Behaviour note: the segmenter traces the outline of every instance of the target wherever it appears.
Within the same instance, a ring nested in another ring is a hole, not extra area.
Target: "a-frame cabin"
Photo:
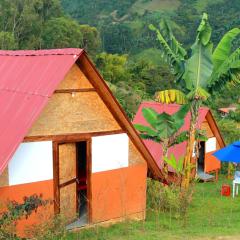
[[[162,175],[156,163],[102,78],[82,49],[60,49],[56,50],[22,51],[0,51],[0,201],[14,200],[21,203],[23,197],[35,194],[41,194],[44,199],[52,199],[54,203],[48,211],[49,215],[56,213],[61,213],[67,216],[72,222],[78,219],[80,225],[119,220],[126,218],[143,219],[145,215],[146,199],[146,185],[147,165],[156,177]],[[38,215],[40,211],[18,225],[20,226],[39,222]]]
[[[196,164],[198,177],[204,181],[214,179],[213,173],[215,173],[215,179],[219,178],[218,177],[218,172],[221,166],[220,161],[212,155],[215,151],[225,146],[225,144],[218,127],[216,122],[212,114],[210,109],[206,107],[201,107],[199,111],[199,116],[197,125],[197,129],[204,130],[208,141],[198,142],[199,150],[199,156],[198,160]],[[142,102],[140,105],[133,121],[134,124],[139,124],[148,125],[142,114],[142,108],[151,108],[160,113],[165,112],[169,114],[172,114],[179,110],[180,105],[174,104],[164,104],[156,102]],[[150,140],[144,140],[144,143],[152,155],[159,168],[162,169],[163,163],[163,155],[161,145]],[[174,154],[178,158],[185,155],[187,145],[186,141],[182,143],[174,146],[169,149],[169,155]],[[190,113],[188,113],[185,119],[184,126],[179,131],[185,131],[189,130],[190,124]],[[169,168],[169,173],[174,172],[173,169]]]

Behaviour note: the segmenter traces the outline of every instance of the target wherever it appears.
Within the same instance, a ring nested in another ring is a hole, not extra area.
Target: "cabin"
[[[199,157],[196,164],[197,175],[201,180],[206,181],[214,179],[214,175],[211,173],[215,174],[215,179],[219,178],[218,177],[218,172],[221,167],[220,161],[212,155],[215,151],[225,146],[225,144],[218,127],[216,122],[209,108],[205,107],[201,107],[199,111],[199,119],[197,125],[198,129],[204,130],[208,141],[202,141],[198,143],[199,149]],[[137,112],[133,121],[134,124],[140,124],[144,125],[147,124],[142,114],[142,108],[151,108],[160,113],[165,112],[169,114],[173,114],[178,110],[180,106],[176,104],[166,104],[155,102],[143,102],[139,107]],[[146,146],[152,155],[156,162],[159,168],[162,169],[163,165],[163,156],[161,145],[150,140],[143,140]],[[173,154],[178,158],[185,155],[187,145],[186,141],[170,148],[169,151],[169,155]],[[184,125],[179,131],[185,131],[189,129],[190,125],[190,113],[188,113],[185,119]],[[169,167],[169,173],[170,175],[175,171]]]
[[[228,107],[222,108],[218,108],[218,111],[221,117],[223,118],[227,117],[230,113],[231,112],[235,112],[237,109],[238,108],[234,106],[230,106]]]
[[[86,225],[119,221],[127,218],[132,219],[144,219],[146,206],[146,185],[147,167],[158,177],[160,172],[153,158],[143,143],[138,134],[84,50],[80,49],[55,49],[53,50],[21,51],[0,51],[0,194],[0,201],[3,205],[10,201],[21,202],[24,196],[29,196],[33,194],[41,195],[45,199],[50,199],[54,202],[47,210],[49,216],[59,213],[69,218],[69,229]],[[27,219],[20,220],[18,224],[20,229],[31,224],[39,223],[44,209],[40,209]]]

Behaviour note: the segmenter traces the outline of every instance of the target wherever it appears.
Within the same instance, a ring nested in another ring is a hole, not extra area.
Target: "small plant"
[[[171,211],[173,213],[177,216],[179,211],[179,197],[180,189],[174,185],[169,186],[162,183],[158,181],[152,179],[148,179],[147,190],[147,207],[152,210],[157,212],[159,211],[163,212],[167,212]]]
[[[150,179],[148,179],[147,190],[147,207],[152,211],[157,212],[170,213],[172,217],[176,218],[181,220],[183,225],[185,225],[187,221],[188,212],[190,205],[192,201],[194,191],[192,190],[195,188],[182,189],[176,184],[166,185],[158,181]]]
[[[62,239],[66,239],[67,231],[66,226],[68,222],[67,223],[67,219],[65,216],[58,214],[60,215],[55,215],[53,216],[47,220],[37,225],[33,225],[29,227],[26,231],[26,235],[29,239],[40,240],[49,240],[56,239],[60,240]]]
[[[49,200],[42,200],[42,195],[39,196],[35,194],[33,195],[28,197],[24,197],[23,199],[23,203],[18,203],[15,201],[10,201],[7,205],[7,210],[1,213],[0,214],[0,240],[12,239],[15,240],[22,239],[16,235],[16,227],[17,221],[21,219],[23,217],[28,218],[32,213],[37,211],[38,207],[43,206],[44,206],[49,203]]]
[[[183,169],[183,163],[184,157],[180,157],[178,160],[174,155],[175,154],[171,154],[170,157],[166,157],[166,156],[163,157],[165,162],[174,169],[177,176],[180,177],[184,174]]]

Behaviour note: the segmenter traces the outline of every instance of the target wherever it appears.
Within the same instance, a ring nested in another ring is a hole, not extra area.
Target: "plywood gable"
[[[202,130],[206,131],[207,138],[209,139],[215,137],[216,137],[212,131],[212,130],[208,121],[206,120],[208,119],[205,119],[201,126],[201,130]],[[217,138],[216,141],[217,139],[217,144],[216,149],[220,149],[219,143]]]
[[[70,93],[56,93],[52,96],[47,105],[43,111],[38,119],[32,127],[27,135],[28,136],[40,136],[57,135],[77,133],[100,132],[118,130],[122,129],[120,127],[110,112],[96,92],[77,92],[74,96]]]
[[[131,140],[129,142],[129,164],[130,166],[133,165],[144,163],[146,162],[139,151],[137,149]]]
[[[71,68],[67,75],[66,75],[64,79],[60,84],[57,89],[58,90],[83,89],[89,89],[93,88],[92,84],[89,81],[78,66],[76,65],[78,64],[74,64]]]
[[[207,120],[205,119],[203,123],[201,125],[201,130],[207,131],[206,132],[206,134],[208,138],[214,137],[214,135]]]
[[[51,98],[43,111],[26,136],[39,136],[60,135],[78,133],[83,133],[107,131],[121,130],[119,125],[107,107],[84,74],[80,69],[78,65],[74,64]],[[65,90],[75,90],[73,92]]]
[[[0,176],[0,187],[9,186],[9,176],[8,167],[6,167],[2,174]]]

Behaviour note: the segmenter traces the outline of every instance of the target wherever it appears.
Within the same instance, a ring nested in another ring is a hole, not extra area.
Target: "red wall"
[[[96,173],[93,174],[91,179],[92,183],[92,222],[94,223],[108,220],[126,216],[135,213],[145,213],[146,201],[146,183],[147,167],[145,163],[115,170]]]

